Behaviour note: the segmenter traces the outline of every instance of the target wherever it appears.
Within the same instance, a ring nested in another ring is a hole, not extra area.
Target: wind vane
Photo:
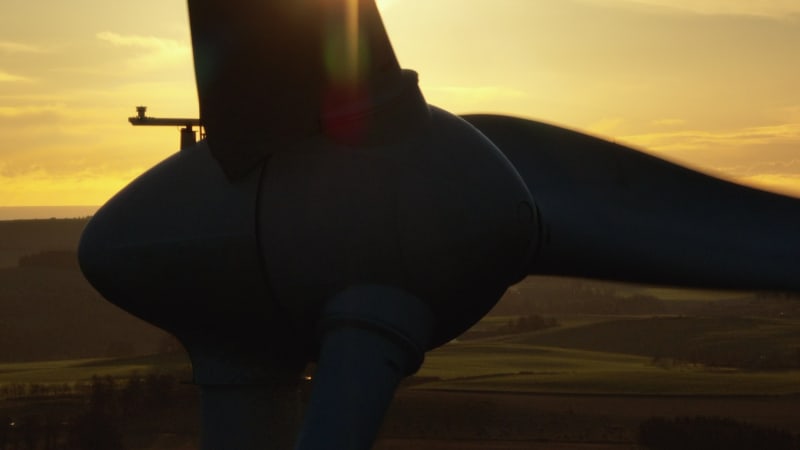
[[[136,106],[137,115],[133,117],[129,117],[128,120],[133,126],[177,126],[184,127],[180,129],[181,134],[180,147],[181,150],[193,147],[197,142],[197,133],[192,127],[197,126],[200,130],[201,139],[205,138],[200,119],[180,118],[158,118],[146,116],[147,106]]]

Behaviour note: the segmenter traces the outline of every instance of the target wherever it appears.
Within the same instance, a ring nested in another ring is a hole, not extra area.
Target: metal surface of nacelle
[[[538,238],[536,209],[525,184],[502,153],[466,121],[438,109],[427,107],[413,131],[392,142],[356,144],[320,135],[297,142],[289,153],[277,151],[258,169],[233,183],[225,177],[204,141],[189,151],[179,152],[141,176],[106,204],[87,226],[80,247],[81,268],[97,290],[114,304],[178,336],[190,354],[196,383],[204,387],[206,449],[242,443],[231,448],[287,447],[291,433],[263,431],[279,426],[269,400],[292,391],[306,362],[320,358],[320,374],[306,433],[301,434],[302,448],[317,448],[320,440],[359,441],[355,448],[368,448],[399,380],[417,370],[426,351],[459,335],[489,311],[509,285],[524,277]],[[342,405],[335,415],[328,414],[330,404]],[[262,386],[243,390],[235,386]]]
[[[100,292],[124,309],[170,331],[187,343],[202,383],[206,358],[235,361],[242,366],[237,354],[253,354],[247,343],[259,346],[274,340],[293,349],[282,351],[288,359],[314,353],[316,322],[327,299],[353,286],[374,284],[397,287],[427,302],[437,318],[431,345],[442,343],[459,335],[487,312],[509,285],[523,278],[536,238],[535,206],[520,177],[497,148],[461,119],[432,107],[429,122],[414,135],[398,143],[372,146],[347,146],[322,138],[305,140],[291,152],[277,153],[259,170],[237,183],[228,183],[202,142],[192,151],[173,155],[128,186],[100,210],[88,227],[80,249],[84,271]],[[195,341],[213,353],[198,356]],[[291,336],[280,332],[290,324],[295,330]]]
[[[464,120],[432,107],[429,123],[414,134],[395,143],[373,146],[332,145],[323,138],[307,141],[290,152],[273,154],[264,170],[258,218],[263,235],[261,245],[271,285],[281,305],[298,317],[314,317],[330,297],[352,285],[375,284],[399,287],[429,304],[436,316],[434,344],[441,344],[461,334],[492,307],[508,286],[524,278],[537,235],[534,204],[522,180],[500,151]]]

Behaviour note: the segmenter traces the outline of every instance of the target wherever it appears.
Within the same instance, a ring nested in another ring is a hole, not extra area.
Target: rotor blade
[[[320,353],[314,378],[312,394],[295,450],[339,449],[366,450],[371,448],[396,389],[402,379],[418,370],[429,342],[434,322],[434,317],[427,304],[413,296],[395,288],[376,285],[362,285],[349,288],[330,300],[322,313],[320,323],[321,340]]]
[[[670,285],[733,289],[800,290],[800,200],[745,187],[715,178],[622,146],[558,127],[516,118],[485,115],[471,115],[463,117],[493,141],[515,166],[527,185],[541,214],[541,245],[529,272],[535,274],[551,274]]]
[[[211,150],[230,178],[239,178],[271,152],[290,150],[292,141],[317,134],[325,127],[324,114],[369,96],[376,88],[401,84],[402,74],[384,28],[374,0],[275,0],[263,1],[241,0],[188,0],[188,6],[201,120],[206,129]]]

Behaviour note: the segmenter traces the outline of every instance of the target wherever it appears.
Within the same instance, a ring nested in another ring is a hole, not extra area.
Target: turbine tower
[[[425,103],[414,72],[400,68],[373,0],[188,0],[200,114],[207,138],[147,171],[104,205],[86,227],[79,249],[82,270],[91,283],[110,302],[174,334],[187,348],[203,398],[203,446],[207,449],[370,449],[399,381],[418,370],[426,352],[458,336],[487,313],[507,288],[529,274],[554,274],[683,286],[800,291],[800,200],[738,186],[587,135],[523,119],[488,115],[459,117]],[[300,419],[295,391],[307,362],[317,361],[312,395],[297,436],[292,430]]]

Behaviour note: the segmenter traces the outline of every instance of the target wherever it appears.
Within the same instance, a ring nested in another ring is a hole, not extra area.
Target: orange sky
[[[800,196],[800,37],[800,2],[793,0],[611,0],[381,0],[384,18],[402,66],[419,71],[421,84],[428,101],[457,113],[494,112],[526,116],[591,132],[742,181],[759,183]],[[133,128],[126,121],[138,104],[146,104],[153,116],[197,116],[185,4],[181,1],[5,0],[0,23],[0,206],[100,204],[140,173],[178,149],[177,129]]]

